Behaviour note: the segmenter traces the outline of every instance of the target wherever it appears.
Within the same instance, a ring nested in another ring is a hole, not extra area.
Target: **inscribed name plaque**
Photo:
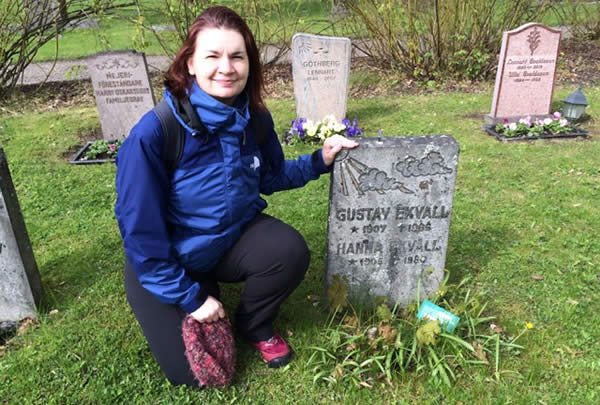
[[[146,61],[145,54],[134,51],[121,51],[117,52],[105,52],[94,55],[88,59],[88,66],[93,86],[96,102],[100,117],[104,140],[111,140],[124,139],[129,133],[131,129],[147,111],[154,107],[155,101],[150,82]]]
[[[416,299],[419,290],[422,299],[437,291],[443,278],[459,150],[458,144],[453,137],[444,135],[427,135],[361,139],[359,148],[342,150],[336,159],[331,177],[329,208],[326,288],[337,280],[347,285],[350,302],[371,306],[377,297],[386,297],[390,304],[406,305]]]
[[[42,286],[41,281],[21,212],[4,151],[0,147],[0,298],[0,322],[9,321],[18,321],[27,317],[36,318],[36,304],[42,296]]]
[[[490,124],[501,122],[505,118],[512,122],[524,117],[541,118],[546,117],[550,114],[561,32],[537,23],[528,23],[514,30],[504,32],[496,78],[491,110],[490,114],[486,117],[486,121]]]
[[[334,115],[336,119],[341,121],[346,116],[347,98],[351,57],[351,41],[347,38],[320,36],[305,34],[295,34],[292,40],[292,64],[294,91],[297,112],[297,116],[315,121],[319,121],[328,115]]]

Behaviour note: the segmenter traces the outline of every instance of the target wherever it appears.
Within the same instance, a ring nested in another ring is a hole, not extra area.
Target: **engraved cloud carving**
[[[404,184],[389,176],[383,171],[376,168],[370,167],[361,162],[356,159],[349,157],[344,157],[340,163],[340,181],[343,195],[349,196],[349,187],[353,187],[358,193],[360,197],[367,192],[376,192],[384,195],[387,191],[396,190],[409,194],[414,194],[414,192],[404,186]]]
[[[403,174],[406,177],[412,177],[427,176],[452,173],[452,169],[445,166],[444,157],[438,152],[429,152],[425,157],[419,160],[413,156],[408,156],[406,159],[398,161],[395,165],[396,170]]]

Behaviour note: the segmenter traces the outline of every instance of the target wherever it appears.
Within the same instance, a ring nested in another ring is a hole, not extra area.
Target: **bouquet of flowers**
[[[328,115],[322,121],[313,122],[305,118],[297,118],[292,120],[290,129],[287,133],[284,140],[288,144],[292,144],[299,142],[318,144],[322,144],[326,138],[330,137],[336,134],[349,137],[356,137],[362,135],[362,130],[358,126],[357,118],[352,121],[346,118],[339,123],[333,115]]]
[[[543,135],[572,132],[577,131],[575,127],[569,123],[566,119],[561,118],[561,112],[554,112],[551,118],[539,119],[534,120],[530,117],[521,118],[518,122],[509,123],[505,118],[505,122],[497,124],[494,128],[497,134],[510,138],[517,137],[530,137]]]

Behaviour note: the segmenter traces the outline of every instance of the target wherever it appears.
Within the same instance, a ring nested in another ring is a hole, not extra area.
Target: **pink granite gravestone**
[[[511,122],[517,121],[521,118],[528,116],[535,118],[547,117],[550,113],[561,32],[537,23],[528,23],[516,29],[504,32],[497,73],[491,111],[486,117],[486,122],[490,124],[501,122],[506,119]]]

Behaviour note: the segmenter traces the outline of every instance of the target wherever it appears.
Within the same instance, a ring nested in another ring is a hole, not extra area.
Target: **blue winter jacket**
[[[177,168],[171,172],[167,170],[162,155],[164,140],[159,119],[152,110],[145,114],[131,131],[118,152],[116,180],[117,198],[115,212],[124,244],[125,253],[136,272],[142,285],[162,302],[178,305],[189,314],[202,305],[208,295],[202,286],[188,276],[189,272],[207,271],[214,267],[225,252],[238,240],[243,228],[268,205],[259,195],[302,186],[309,181],[328,171],[323,161],[321,151],[292,160],[285,160],[270,114],[265,128],[268,132],[264,144],[259,148],[255,143],[250,122],[247,95],[241,94],[233,106],[225,105],[205,93],[195,83],[190,92],[190,101],[210,134],[192,134],[192,130],[176,115],[186,130],[185,148]],[[165,98],[174,111],[172,96],[165,90]]]

